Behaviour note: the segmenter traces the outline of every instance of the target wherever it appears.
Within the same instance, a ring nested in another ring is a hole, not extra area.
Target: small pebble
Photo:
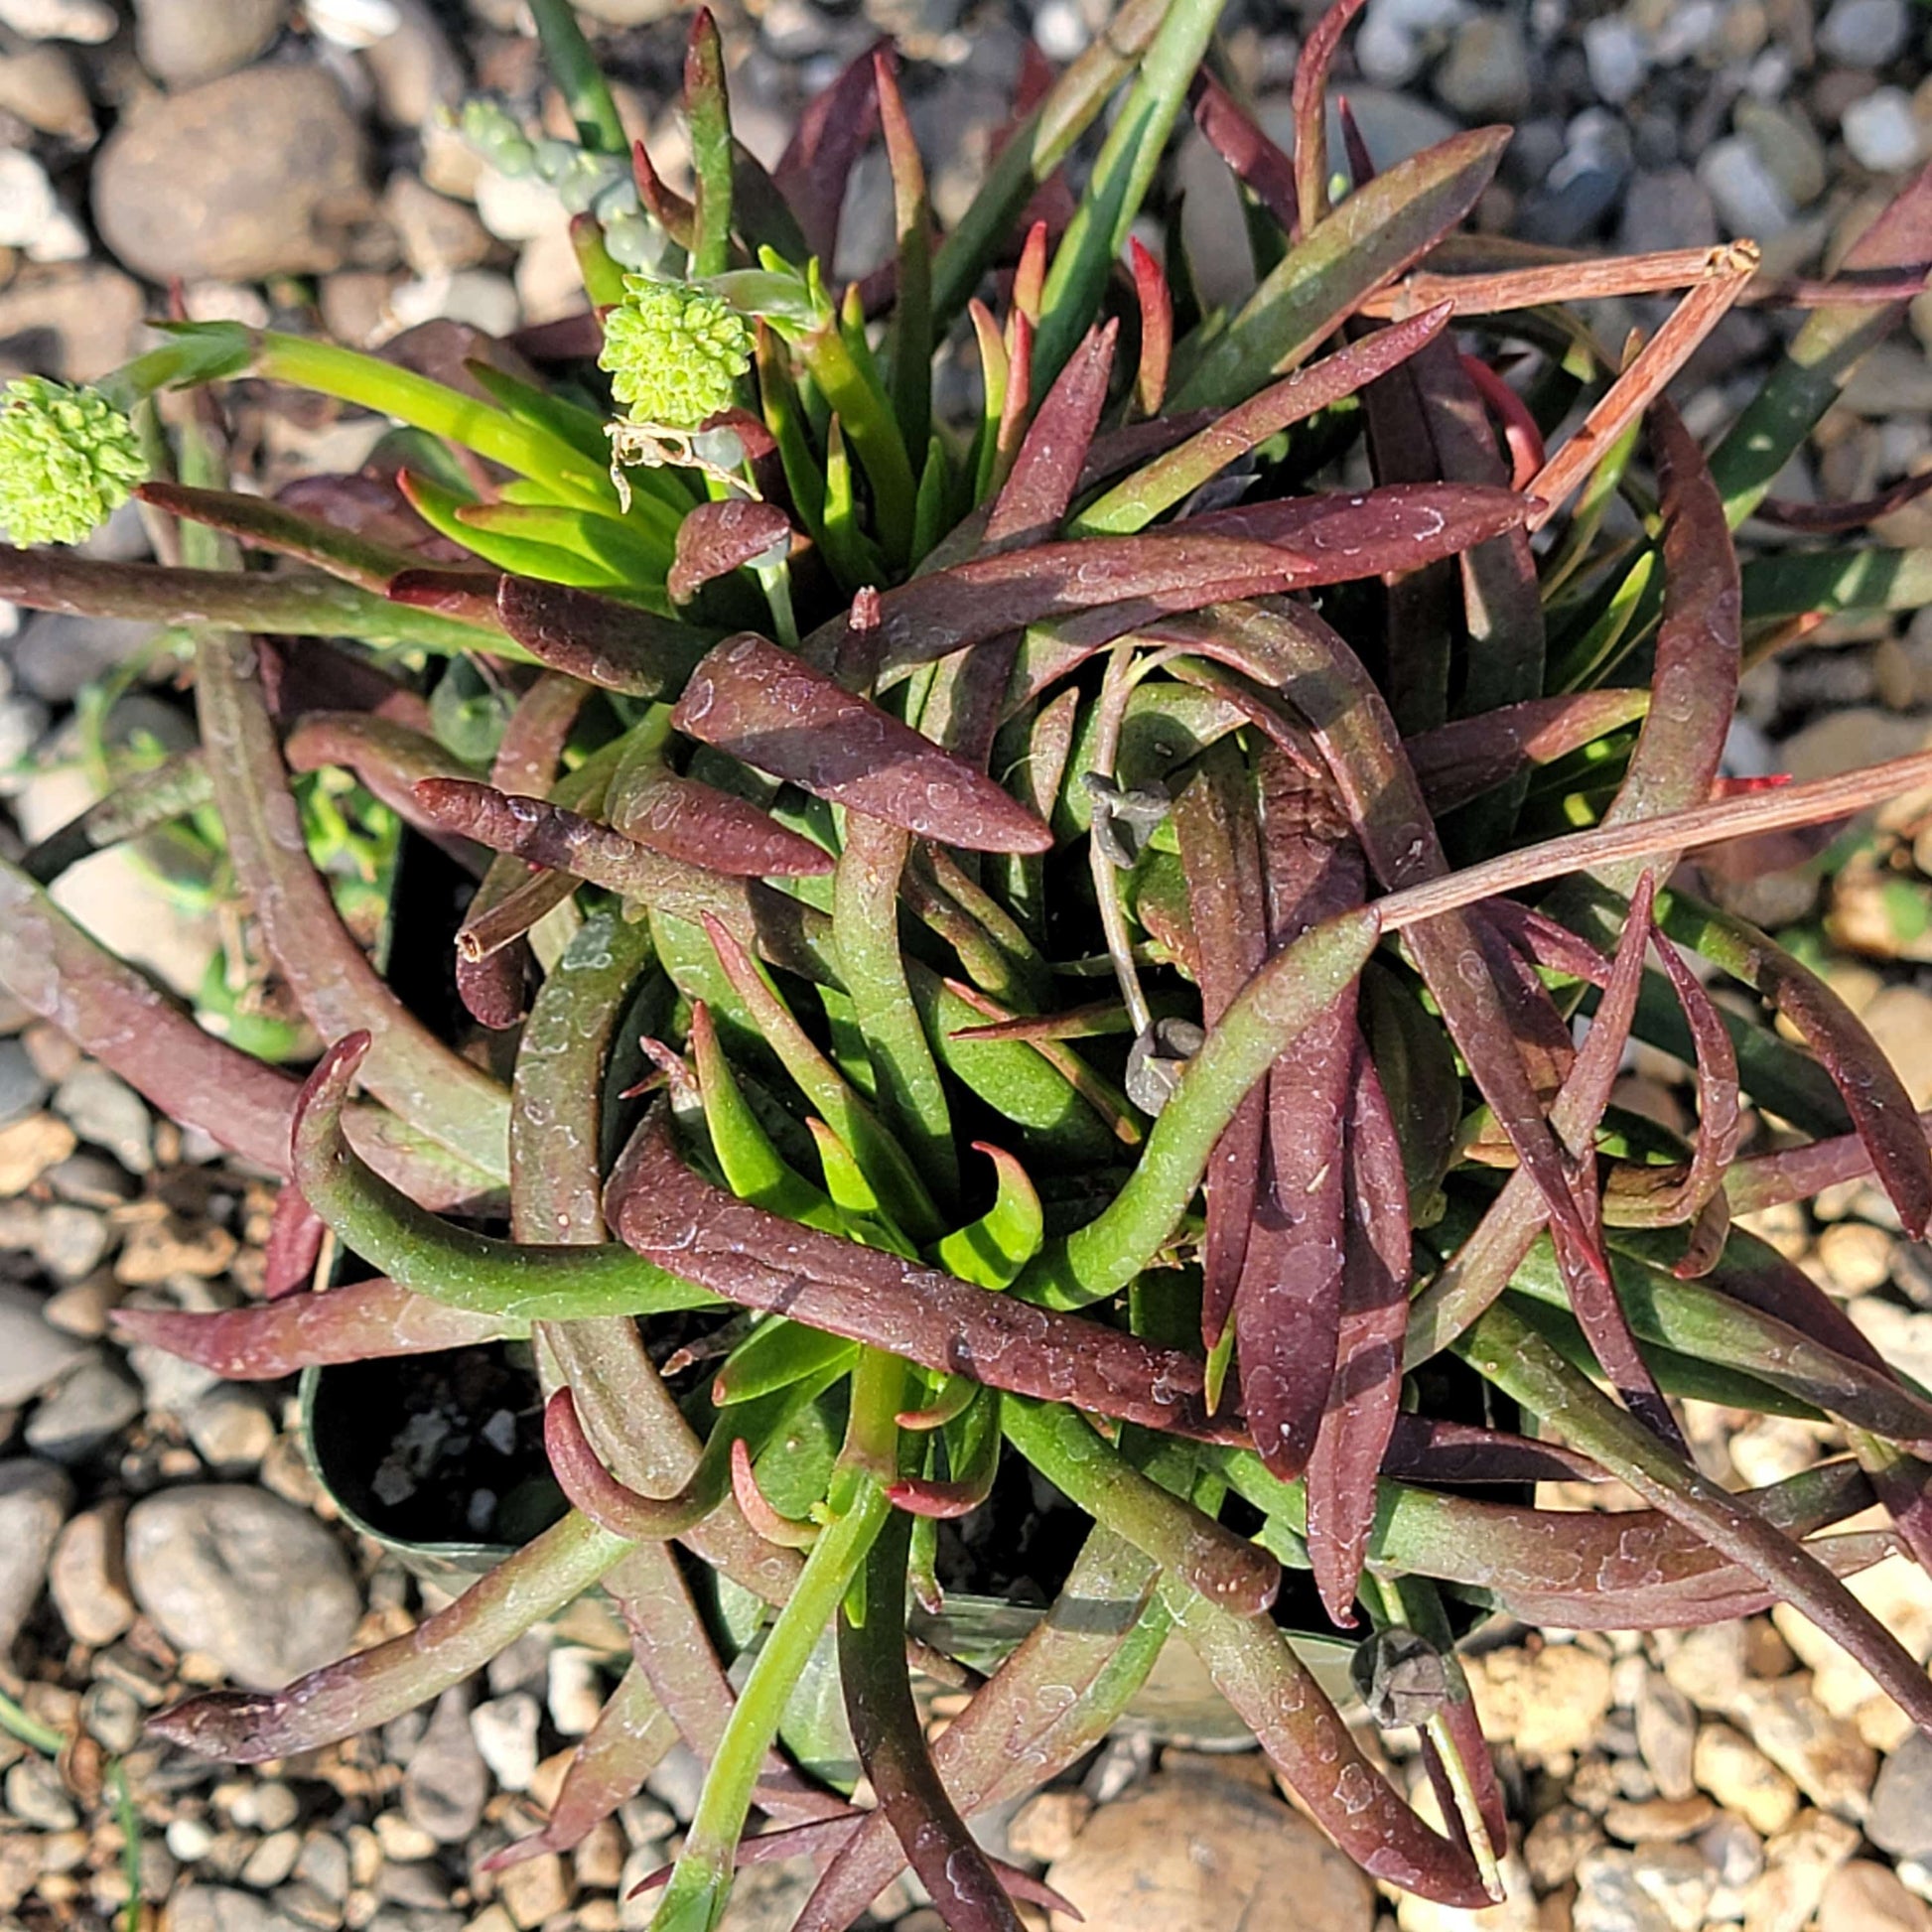
[[[54,1601],[72,1638],[97,1648],[111,1643],[128,1629],[137,1613],[126,1580],[121,1556],[125,1505],[107,1502],[79,1513],[62,1529],[52,1553],[48,1578]]]
[[[24,1432],[29,1448],[53,1460],[69,1464],[81,1462],[107,1445],[142,1414],[143,1390],[117,1362],[102,1354],[83,1361],[37,1404]]]
[[[1909,1892],[1890,1868],[1867,1860],[1858,1860],[1841,1866],[1827,1883],[1817,1913],[1818,1932],[1932,1932],[1932,1908]]]
[[[1840,124],[1848,148],[1861,165],[1874,173],[1891,174],[1914,166],[1923,152],[1923,137],[1913,110],[1911,97],[1900,87],[1884,86],[1846,106]]]
[[[429,1725],[410,1755],[401,1790],[405,1817],[440,1844],[461,1844],[476,1828],[490,1790],[489,1770],[476,1743],[467,1694],[452,1690],[439,1699]]]
[[[1910,30],[1910,9],[1905,0],[1835,0],[1817,31],[1819,51],[1832,61],[1848,67],[1875,69],[1887,64],[1902,50]]]
[[[1875,1845],[1899,1858],[1932,1862],[1932,1740],[1914,1730],[1884,1759],[1871,1791],[1865,1822],[1865,1833]]]
[[[1590,83],[1597,97],[1615,107],[1629,100],[1643,83],[1649,67],[1649,51],[1641,34],[1620,15],[1599,16],[1586,24],[1582,36]]]
[[[151,1172],[154,1165],[152,1146],[153,1122],[146,1104],[132,1088],[96,1061],[84,1061],[63,1080],[54,1097],[53,1107],[82,1141],[107,1150],[131,1173],[142,1174]]]
[[[37,1113],[51,1091],[51,1083],[41,1074],[18,1036],[0,1037],[0,1128],[8,1127]]]
[[[560,1645],[552,1651],[548,1661],[546,1702],[552,1724],[561,1736],[583,1736],[593,1727],[603,1708],[605,1693],[599,1676],[597,1654],[578,1646]]]
[[[59,1832],[71,1829],[79,1823],[79,1814],[66,1788],[57,1767],[51,1760],[32,1753],[11,1766],[4,1778],[4,1795],[7,1811],[18,1821],[42,1832]]]
[[[1698,1734],[1693,1766],[1699,1784],[1722,1806],[1743,1818],[1755,1831],[1767,1837],[1785,1828],[1798,1813],[1799,1799],[1796,1784],[1745,1737],[1725,1725],[1706,1725]]]
[[[476,1746],[500,1787],[509,1791],[526,1791],[536,1776],[538,1761],[538,1731],[542,1711],[535,1698],[526,1692],[516,1692],[478,1705],[469,1718]]]
[[[0,1662],[5,1659],[46,1583],[51,1551],[67,1514],[71,1486],[65,1471],[50,1463],[27,1457],[0,1461]]]
[[[238,1684],[253,1690],[275,1689],[346,1651],[360,1614],[360,1599],[339,1540],[309,1514],[267,1493],[246,1487],[197,1484],[163,1491],[137,1502],[127,1520],[126,1561],[133,1596],[175,1645],[212,1655]]]

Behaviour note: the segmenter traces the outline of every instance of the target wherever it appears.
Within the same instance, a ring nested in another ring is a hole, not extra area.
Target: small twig
[[[1589,412],[1584,423],[1528,484],[1527,493],[1540,500],[1527,519],[1532,530],[1542,526],[1566,501],[1616,439],[1666,387],[1740,296],[1761,259],[1755,242],[1739,241],[1707,252],[1705,278],[1690,290],[1667,321]]]
[[[1373,903],[1383,932],[1399,931],[1485,898],[1504,896],[1540,882],[1616,863],[1687,852],[1735,837],[1814,824],[1849,815],[1907,792],[1932,787],[1932,753],[1919,753],[1861,770],[1566,836],[1485,861],[1440,879],[1387,896]]]

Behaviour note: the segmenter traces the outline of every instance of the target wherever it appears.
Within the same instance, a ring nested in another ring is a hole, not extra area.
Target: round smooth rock
[[[276,1689],[345,1651],[360,1615],[359,1595],[338,1539],[310,1514],[266,1491],[243,1486],[190,1485],[146,1497],[130,1511],[126,1532],[126,1568],[134,1598],[173,1644],[212,1656],[238,1685],[255,1690]]]
[[[1165,1932],[1219,1932],[1238,1923],[1247,1932],[1368,1932],[1376,1914],[1373,1888],[1366,1876],[1313,1826],[1270,1792],[1231,1779],[1191,1774],[1159,1776],[1140,1791],[1097,1811],[1066,1857],[1052,1863],[1047,1881],[1083,1914],[1088,1932],[1138,1932],[1153,1926]],[[1055,1913],[1056,1932],[1074,1921]]]
[[[91,189],[96,223],[109,248],[123,264],[152,280],[252,282],[279,273],[325,273],[343,265],[374,207],[365,180],[362,132],[332,77],[316,67],[253,68],[145,104],[129,115],[100,151]]]
[[[46,1584],[50,1555],[70,1503],[70,1484],[65,1472],[39,1459],[22,1457],[0,1461],[0,1658],[4,1658]]]
[[[191,87],[240,69],[272,44],[287,14],[287,0],[136,0],[136,48],[143,67],[164,84],[176,88]]]

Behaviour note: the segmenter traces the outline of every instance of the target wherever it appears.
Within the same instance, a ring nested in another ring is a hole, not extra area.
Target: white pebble
[[[0,24],[32,40],[65,40],[97,46],[113,38],[120,25],[115,9],[104,0],[0,0]]]
[[[1776,236],[1788,228],[1794,215],[1787,199],[1751,142],[1740,136],[1730,136],[1712,144],[1700,159],[1697,172],[1726,227],[1734,234],[1762,240]]]
[[[38,241],[58,213],[58,205],[50,179],[42,165],[31,155],[18,149],[0,149],[0,246],[31,247]]]
[[[1840,127],[1851,153],[1860,164],[1874,173],[1887,174],[1909,168],[1921,158],[1922,136],[1912,109],[1911,97],[1900,87],[1886,85],[1846,107]]]
[[[1872,69],[1884,66],[1902,50],[1909,32],[1909,13],[1905,0],[1836,0],[1817,33],[1818,48],[1832,61],[1850,67]]]
[[[402,26],[401,14],[391,0],[309,0],[304,10],[309,25],[317,34],[335,44],[353,51],[363,50],[394,35]]]
[[[1626,102],[1642,84],[1648,69],[1650,55],[1644,39],[1633,25],[1619,16],[1607,16],[1588,22],[1584,30],[1585,53],[1590,83],[1599,98],[1615,106]]]
[[[1069,62],[1084,51],[1090,40],[1089,32],[1077,6],[1070,0],[1047,0],[1034,16],[1033,31],[1035,42],[1048,59],[1057,62]]]

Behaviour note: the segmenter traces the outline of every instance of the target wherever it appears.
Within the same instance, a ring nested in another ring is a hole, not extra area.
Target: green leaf
[[[942,1238],[935,1246],[934,1257],[951,1274],[994,1291],[1006,1289],[1039,1250],[1043,1236],[1043,1216],[1038,1196],[1023,1166],[1012,1156],[985,1142],[976,1142],[974,1147],[994,1162],[997,1173],[997,1199],[983,1216]]]

